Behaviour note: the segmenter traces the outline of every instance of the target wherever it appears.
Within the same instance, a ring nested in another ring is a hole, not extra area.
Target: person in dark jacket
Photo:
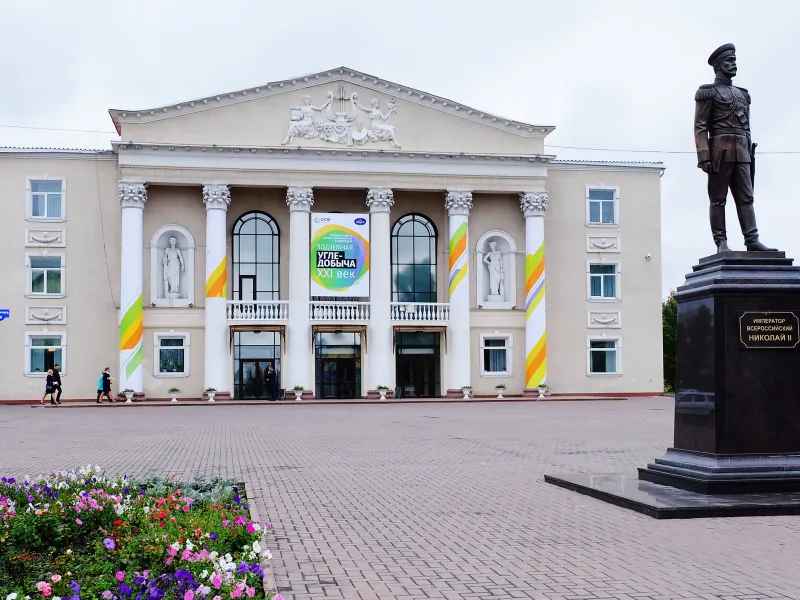
[[[53,372],[54,386],[57,393],[54,404],[61,405],[60,399],[62,394],[62,384],[60,372],[60,365],[56,364],[54,367]]]
[[[115,402],[117,401],[111,397],[111,388],[112,378],[110,375],[110,367],[106,367],[102,373],[98,382],[98,386],[96,403],[103,404],[101,399],[104,395],[111,402]]]
[[[277,395],[276,391],[277,377],[276,372],[271,364],[268,366],[268,370],[265,375],[266,393],[267,399],[271,400],[275,400]]]
[[[55,390],[53,373],[53,369],[48,369],[47,373],[46,384],[45,392],[40,401],[40,405],[45,405],[44,399],[48,396],[50,396],[51,404],[55,404],[54,397],[53,395]]]

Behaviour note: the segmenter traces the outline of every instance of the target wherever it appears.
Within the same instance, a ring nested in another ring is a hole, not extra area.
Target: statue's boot
[[[746,248],[749,251],[772,252],[778,249],[768,247],[759,241],[759,236],[756,224],[755,213],[753,204],[737,205],[737,214],[741,229],[744,236]]]
[[[709,216],[712,235],[718,252],[728,251],[730,250],[727,244],[727,240],[725,220],[725,206],[710,205]]]

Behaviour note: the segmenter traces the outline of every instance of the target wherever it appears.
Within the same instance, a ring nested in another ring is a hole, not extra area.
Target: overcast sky
[[[800,79],[794,71],[800,2],[769,0],[741,2],[537,0],[439,0],[361,1],[191,0],[75,1],[0,0],[0,21],[4,24],[0,67],[5,83],[0,102],[0,125],[91,130],[99,134],[0,127],[0,146],[108,147],[112,129],[108,108],[145,108],[238,89],[343,65],[514,119],[558,127],[547,139],[548,151],[564,158],[664,161],[667,169],[662,181],[663,294],[680,283],[697,259],[714,251],[707,223],[706,177],[696,167],[692,132],[695,90],[714,79],[706,58],[719,44],[735,42],[740,66],[736,84],[748,88],[753,98],[752,129],[760,150],[756,182],[756,210],[763,241],[796,256],[799,193],[794,179],[800,168]],[[744,248],[731,199],[728,212],[729,238],[732,248]],[[668,151],[651,153],[574,150],[557,146]],[[799,154],[766,154],[791,151]]]

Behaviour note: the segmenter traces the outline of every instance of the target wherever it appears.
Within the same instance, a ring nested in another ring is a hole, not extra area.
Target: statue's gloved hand
[[[698,167],[704,171],[706,173],[710,173],[712,172],[712,168],[711,161],[702,161],[698,163]]]

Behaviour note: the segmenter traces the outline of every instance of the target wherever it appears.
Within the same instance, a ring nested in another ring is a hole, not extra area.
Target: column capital
[[[287,190],[286,202],[290,212],[296,211],[305,212],[310,212],[314,204],[313,189],[310,187],[289,187]]]
[[[449,216],[459,215],[468,216],[472,207],[473,202],[471,190],[447,190],[445,205],[448,212]]]
[[[520,207],[525,217],[544,217],[548,207],[548,191],[538,191],[536,192],[524,192],[519,194],[520,198]]]
[[[389,212],[394,203],[393,194],[393,190],[386,188],[373,188],[368,190],[366,204],[369,208],[371,213],[382,212]]]
[[[138,181],[119,181],[118,186],[118,195],[122,208],[135,208],[144,209],[147,199],[147,194],[146,183]]]
[[[216,209],[227,211],[231,201],[230,185],[221,183],[214,183],[203,185],[203,201],[207,211]]]

